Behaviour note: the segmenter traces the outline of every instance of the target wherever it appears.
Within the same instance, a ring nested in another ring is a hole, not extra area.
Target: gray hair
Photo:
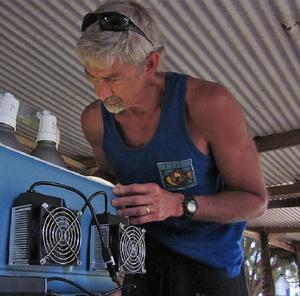
[[[85,65],[90,65],[103,68],[110,68],[114,62],[118,60],[123,63],[140,64],[152,51],[162,51],[163,47],[161,43],[161,37],[153,20],[149,13],[149,9],[132,0],[109,0],[94,11],[96,13],[106,12],[111,11],[118,12],[126,16],[143,31],[152,42],[153,46],[148,40],[138,33],[131,30],[124,32],[120,32],[104,31],[100,29],[98,22],[97,22],[86,29],[82,34],[77,44],[77,51],[81,62]]]

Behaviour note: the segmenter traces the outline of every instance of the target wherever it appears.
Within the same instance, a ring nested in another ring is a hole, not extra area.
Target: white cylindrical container
[[[15,149],[23,151],[24,150],[22,146],[18,141],[15,135],[16,125],[16,120],[19,107],[19,101],[10,93],[7,92],[2,95],[0,93],[0,143]]]
[[[60,136],[59,130],[57,126],[57,118],[48,111],[46,110],[36,113],[39,120],[39,130],[37,136],[37,140],[36,138],[37,145],[31,154],[42,159],[65,168],[66,166],[63,159],[59,153],[57,148],[59,141],[59,134]]]
[[[57,143],[57,129],[58,131],[57,124],[57,120],[56,116],[52,115],[49,111],[45,110],[41,112],[36,113],[39,120],[39,133],[38,131],[36,142],[43,141],[43,140],[50,141]]]
[[[16,119],[19,107],[19,102],[11,93],[7,92],[0,96],[0,123],[3,123],[13,127],[14,131],[16,128]]]

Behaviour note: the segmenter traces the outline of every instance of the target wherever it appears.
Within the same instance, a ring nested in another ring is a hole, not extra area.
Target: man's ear
[[[152,52],[148,57],[145,64],[145,72],[146,76],[151,76],[157,69],[159,64],[160,58],[160,53],[158,52]]]

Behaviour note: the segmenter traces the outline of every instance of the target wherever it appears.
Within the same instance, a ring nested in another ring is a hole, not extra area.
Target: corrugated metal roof
[[[291,207],[293,208],[288,208],[268,209],[265,215],[249,223],[249,227],[263,227],[272,229],[276,228],[277,229],[284,228],[287,233],[272,233],[272,236],[280,240],[289,242],[296,241],[300,241],[300,232],[292,232],[294,231],[289,232],[285,229],[290,228],[300,228],[300,212],[299,207]]]
[[[250,225],[253,227],[258,227],[263,225],[265,227],[299,227],[300,225],[299,208],[282,208],[280,209],[269,209],[264,216],[263,216],[259,218]]]
[[[164,64],[167,70],[183,72],[210,80],[220,81],[232,91],[239,101],[247,117],[251,134],[262,136],[298,128],[300,124],[299,83],[300,74],[299,57],[300,38],[292,38],[282,29],[282,24],[300,16],[299,1],[199,1],[198,0],[149,1],[155,11],[154,15],[167,42]],[[94,100],[95,96],[91,86],[85,77],[75,52],[75,45],[80,33],[81,17],[88,11],[94,10],[101,1],[32,0],[28,1],[16,0],[2,0],[0,15],[1,34],[0,65],[2,70],[0,91],[9,90],[19,98],[39,109],[49,109],[57,114],[62,132],[61,150],[70,155],[91,155],[91,151],[82,136],[79,122],[80,114],[86,104]]]
[[[156,21],[166,41],[166,50],[163,60],[164,68],[169,71],[185,72],[191,75],[209,80],[219,81],[230,89],[240,103],[248,121],[250,133],[254,136],[264,136],[300,128],[300,1],[294,0],[253,0],[249,1],[237,0],[153,0],[141,2],[153,7]],[[91,85],[85,76],[75,51],[76,42],[80,34],[81,21],[84,14],[94,9],[104,1],[30,0],[0,0],[0,92],[10,91],[20,100],[29,104],[38,110],[48,109],[57,115],[61,132],[60,150],[63,154],[75,158],[92,156],[92,152],[81,131],[80,124],[80,115],[86,105],[96,99]],[[267,185],[271,185],[292,182],[300,178],[300,146],[288,148],[262,153],[262,164]],[[275,209],[259,220],[264,224],[273,223],[271,217],[276,217],[276,221],[288,222],[287,217],[298,214],[291,209],[283,211]],[[33,141],[37,131],[24,124],[18,124],[17,129],[18,133]]]
[[[267,185],[270,186],[276,184],[280,184],[284,183],[293,182],[296,180],[300,180],[300,162],[299,164],[300,157],[300,146],[295,146],[293,147],[266,152],[261,153],[261,159],[265,180]]]

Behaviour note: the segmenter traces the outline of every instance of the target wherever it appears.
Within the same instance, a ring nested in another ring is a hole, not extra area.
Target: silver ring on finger
[[[147,215],[151,212],[150,211],[149,207],[146,207],[145,210],[146,211],[145,215]]]

